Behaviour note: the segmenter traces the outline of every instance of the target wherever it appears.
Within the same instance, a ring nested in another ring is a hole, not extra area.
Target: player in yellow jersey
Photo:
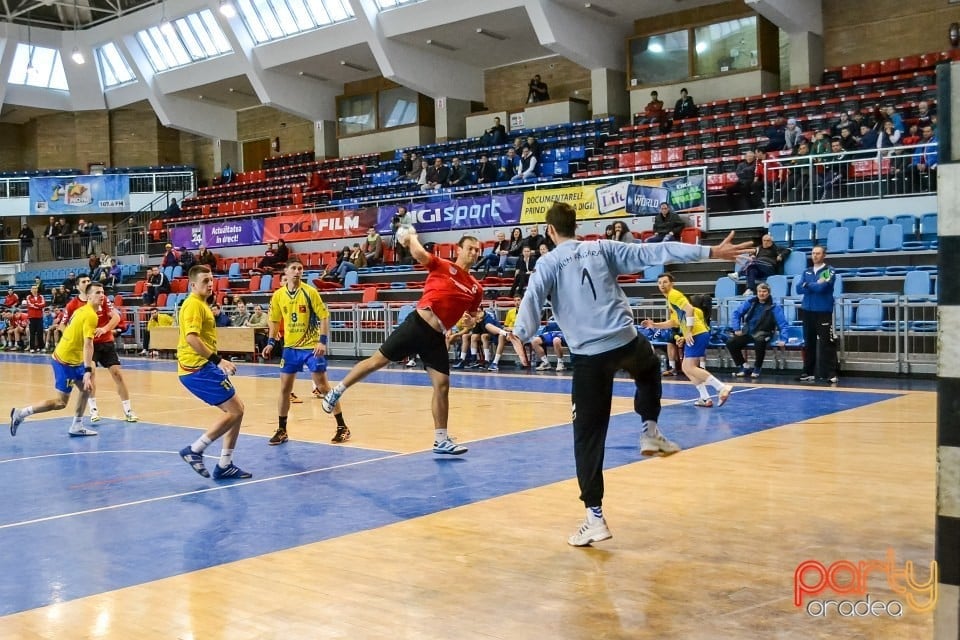
[[[244,406],[228,376],[236,373],[235,364],[217,355],[217,338],[215,320],[207,301],[213,290],[213,274],[205,264],[191,267],[189,273],[190,295],[182,304],[179,314],[179,337],[177,352],[179,381],[193,394],[208,404],[218,407],[225,414],[195,442],[178,453],[202,477],[211,477],[203,462],[203,452],[215,440],[224,436],[220,459],[213,473],[213,479],[226,480],[251,478],[252,474],[242,470],[231,461],[237,441],[244,413]]]
[[[279,427],[269,441],[269,445],[280,445],[288,440],[287,423],[292,391],[296,376],[305,366],[311,374],[315,387],[320,390],[321,396],[331,389],[326,373],[327,365],[326,357],[329,332],[329,313],[316,289],[302,282],[303,264],[296,258],[290,258],[286,264],[284,285],[272,294],[268,319],[269,329],[267,346],[262,351],[263,359],[269,360],[276,342],[278,330],[282,322],[284,346],[280,363],[281,367],[280,381],[281,385],[278,407]],[[343,417],[339,401],[333,411],[337,424],[337,430],[331,442],[338,443],[346,442],[351,435]]]
[[[674,279],[671,273],[664,273],[657,280],[659,290],[667,299],[669,318],[664,322],[655,322],[646,318],[640,325],[645,328],[672,328],[679,329],[677,342],[684,345],[684,358],[681,371],[696,385],[700,398],[693,404],[698,407],[709,408],[714,406],[707,385],[718,391],[718,404],[721,406],[727,402],[734,387],[720,382],[701,365],[701,359],[705,358],[710,336],[709,320],[705,318],[701,309],[695,308],[683,294],[674,287]]]
[[[68,433],[72,436],[95,436],[98,432],[84,427],[82,420],[87,400],[93,387],[94,338],[97,334],[98,312],[104,300],[103,286],[99,282],[88,283],[85,292],[87,303],[73,314],[52,356],[57,396],[40,404],[19,409],[15,408],[10,411],[10,434],[14,437],[21,423],[30,415],[66,408],[73,386],[80,389],[76,411]]]

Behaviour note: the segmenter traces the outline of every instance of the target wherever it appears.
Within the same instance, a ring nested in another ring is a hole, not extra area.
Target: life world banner
[[[126,212],[130,210],[130,188],[128,175],[83,175],[79,176],[55,176],[33,177],[29,179],[30,203],[30,213],[40,215],[71,215]]]
[[[364,236],[369,228],[377,224],[378,208],[367,208],[353,211],[337,211],[317,212],[273,217],[265,219],[262,242],[275,242],[281,238],[288,242],[357,237]]]
[[[178,247],[185,247],[191,249],[195,249],[202,245],[212,250],[218,247],[245,246],[260,244],[264,241],[264,219],[240,219],[213,223],[205,223],[185,226],[175,227],[170,230],[171,243]]]
[[[674,211],[681,212],[703,211],[706,200],[705,186],[702,176],[688,176],[684,177],[659,179],[643,179],[627,185],[625,207],[626,213],[630,215],[655,215],[659,210],[660,205],[665,202],[669,204]]]
[[[467,197],[430,202],[419,202],[406,205],[418,232],[433,232],[472,229],[499,226],[515,225],[519,223],[523,197],[519,194],[498,194],[490,196]],[[377,230],[381,233],[391,233],[391,223],[397,212],[398,205],[379,207]]]

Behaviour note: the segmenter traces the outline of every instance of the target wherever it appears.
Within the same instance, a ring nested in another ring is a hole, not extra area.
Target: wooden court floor
[[[881,560],[892,549],[899,564],[910,559],[924,572],[933,555],[935,499],[935,394],[922,391],[808,388],[764,383],[742,386],[723,409],[693,410],[694,391],[686,382],[667,382],[662,427],[686,449],[673,457],[641,461],[635,449],[638,430],[627,385],[619,385],[608,449],[605,512],[614,537],[592,548],[574,549],[564,542],[584,517],[574,477],[569,428],[569,376],[455,373],[451,399],[451,432],[472,449],[460,459],[434,460],[426,374],[392,369],[347,391],[343,407],[354,438],[342,447],[327,444],[335,425],[311,396],[306,376],[294,388],[304,402],[291,408],[290,442],[278,448],[265,444],[276,425],[277,369],[244,365],[234,381],[248,409],[235,461],[255,474],[254,481],[223,488],[199,479],[174,454],[216,415],[182,390],[170,363],[129,360],[124,371],[141,424],[101,421],[99,438],[68,439],[66,412],[30,418],[0,452],[0,479],[5,485],[0,541],[3,545],[0,638],[11,640],[50,638],[226,639],[319,638],[513,639],[684,638],[694,639],[931,638],[933,616],[906,608],[901,616],[815,616],[794,605],[794,571],[802,561]],[[51,396],[52,375],[44,357],[0,356],[4,411]],[[119,416],[119,402],[108,376],[99,375],[101,414]],[[874,575],[867,584],[873,601],[902,597]],[[144,517],[140,505],[150,503],[152,523],[125,521]],[[162,532],[156,537],[137,536],[138,524]],[[124,455],[95,459],[122,442]],[[859,596],[829,594],[817,597],[858,601]]]

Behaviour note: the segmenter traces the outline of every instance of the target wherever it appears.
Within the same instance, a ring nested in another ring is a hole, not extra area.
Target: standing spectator
[[[613,227],[611,240],[627,243],[634,243],[635,239],[631,231],[625,222],[619,220],[613,223]]]
[[[221,173],[221,184],[228,184],[233,182],[235,178],[235,174],[229,162],[223,169]]]
[[[806,138],[801,137],[800,141],[789,161],[785,162],[785,170],[787,174],[787,178],[783,186],[785,190],[783,196],[786,201],[794,202],[807,200],[811,198],[810,186],[811,180],[810,146]]]
[[[57,259],[58,255],[57,246],[57,238],[59,235],[59,225],[54,216],[49,216],[47,224],[44,229],[43,235],[48,240],[51,252],[51,259]]]
[[[727,348],[736,366],[735,377],[760,377],[768,343],[775,343],[778,332],[780,345],[786,340],[787,324],[782,306],[772,300],[769,286],[765,283],[759,283],[756,290],[757,295],[746,300],[732,313],[731,325],[734,329],[734,336],[727,341]],[[744,346],[754,344],[755,356],[755,363],[752,369],[747,365],[742,351]]]
[[[400,226],[413,227],[413,215],[410,213],[405,205],[398,205],[397,210],[391,221],[391,230],[393,237],[394,260],[396,264],[406,264],[410,258],[409,251],[400,243],[396,242],[396,231]]]
[[[826,249],[821,246],[814,246],[811,252],[812,266],[804,271],[797,287],[798,292],[803,295],[801,304],[804,340],[803,363],[803,371],[797,380],[805,382],[820,380],[837,383],[838,379],[835,337],[833,329],[834,291],[836,275],[825,262]]]
[[[526,137],[523,147],[529,148],[530,152],[537,160],[539,162],[541,158],[541,149],[539,144],[534,136],[530,135]],[[522,154],[522,147],[521,149],[521,156]]]
[[[485,153],[480,156],[480,161],[477,167],[477,181],[478,185],[488,185],[497,182],[497,176],[498,170],[496,166],[488,160],[488,155]]]
[[[786,145],[786,131],[785,122],[782,117],[776,117],[771,119],[770,123],[764,130],[764,135],[768,140],[765,151],[770,152],[780,151],[784,149]]]
[[[674,110],[673,119],[676,121],[689,118],[694,118],[698,116],[698,108],[692,97],[690,97],[686,88],[682,88],[680,92],[680,97],[676,102]]]
[[[521,182],[528,179],[536,179],[540,172],[539,165],[536,157],[529,147],[524,147],[522,151],[520,164],[514,177],[510,179],[511,183]]]
[[[382,263],[383,255],[383,242],[382,238],[376,230],[375,226],[368,227],[368,232],[364,240],[362,247],[366,261],[369,266],[376,266]]]
[[[55,313],[52,307],[48,306],[44,308],[43,323],[43,329],[44,331],[43,340],[44,351],[51,351],[59,338],[58,317],[60,310]]]
[[[148,276],[147,281],[147,285],[142,296],[144,304],[152,306],[156,304],[160,294],[164,294],[169,293],[171,289],[169,280],[158,266],[153,266]]]
[[[652,227],[654,235],[647,238],[644,242],[649,243],[657,243],[667,241],[675,241],[679,240],[682,230],[686,227],[684,220],[674,211],[668,203],[664,202],[659,205],[659,211],[654,220]]]
[[[44,333],[43,324],[44,308],[46,304],[44,297],[40,294],[36,286],[33,286],[26,298],[27,312],[29,327],[29,348],[31,353],[37,353],[42,351],[44,347]]]
[[[464,186],[470,184],[470,173],[466,166],[461,163],[460,158],[456,156],[452,158],[451,167],[449,171],[448,186],[451,187],[455,187]]]
[[[765,234],[761,240],[761,246],[756,248],[753,256],[740,271],[740,275],[747,278],[747,289],[743,295],[751,296],[756,289],[758,283],[777,273],[781,268],[784,260],[789,256],[791,250],[785,247],[781,248],[774,243],[771,235]],[[736,273],[731,273],[732,279],[738,279]]]
[[[72,239],[73,229],[65,217],[61,216],[58,222],[58,230],[56,239],[57,249],[57,259],[73,258],[73,252]]]
[[[735,211],[751,208],[759,208],[762,204],[760,197],[760,188],[756,180],[758,169],[756,159],[756,155],[752,150],[748,150],[743,159],[736,167],[737,182],[726,189],[730,210]],[[741,206],[744,202],[747,206]]]
[[[27,263],[31,261],[33,248],[34,237],[34,233],[28,224],[22,224],[19,235],[22,262]]]
[[[587,511],[585,523],[567,541],[572,546],[584,546],[612,537],[602,512],[604,450],[611,409],[614,375],[623,368],[635,382],[634,406],[642,421],[641,454],[674,454],[680,447],[666,439],[657,427],[661,405],[661,383],[658,359],[648,341],[637,332],[629,302],[616,280],[618,275],[638,272],[650,264],[662,264],[669,260],[689,262],[710,258],[732,259],[746,247],[732,244],[733,232],[720,245],[713,247],[672,243],[651,246],[603,241],[580,242],[575,239],[576,213],[567,203],[555,203],[546,213],[547,233],[552,236],[558,248],[537,262],[537,276],[532,278],[517,315],[514,334],[522,343],[531,339],[539,328],[543,304],[550,298],[555,316],[572,353],[573,380],[572,387],[574,452],[581,499]],[[577,268],[560,268],[575,263]]]
[[[93,221],[80,219],[74,234],[78,240],[77,246],[74,249],[72,255],[81,256],[87,254],[95,254],[97,250],[95,243],[100,234],[99,227]]]
[[[926,125],[922,128],[920,146],[914,152],[909,170],[908,182],[911,192],[928,191],[936,191],[938,162],[938,143],[937,138],[931,125]],[[924,188],[923,184],[926,179],[928,187]]]
[[[537,74],[529,81],[526,103],[535,103],[550,100],[550,98],[547,84],[541,80],[541,76]]]

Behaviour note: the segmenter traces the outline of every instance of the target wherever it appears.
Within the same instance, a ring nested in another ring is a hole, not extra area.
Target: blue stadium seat
[[[782,275],[773,275],[767,278],[766,282],[770,289],[771,296],[776,302],[788,296],[788,280],[786,276]]]
[[[800,274],[805,270],[807,263],[807,256],[805,252],[801,250],[792,251],[783,264],[783,270],[785,275],[790,276]]]
[[[768,233],[776,244],[783,246],[789,246],[790,240],[790,233],[791,225],[788,223],[771,223],[768,229]]]
[[[713,295],[715,300],[719,301],[727,298],[736,296],[736,283],[726,276],[722,276],[716,279],[714,294]]]
[[[828,236],[829,231],[834,228],[839,227],[840,223],[836,220],[830,219],[824,219],[816,222],[816,238],[819,244],[824,244]]]
[[[227,277],[230,278],[236,279],[241,277],[241,270],[240,263],[234,262],[230,264],[228,270]]]
[[[867,225],[863,225],[855,228],[853,234],[851,248],[851,252],[873,252],[876,247],[876,230],[873,226]]]
[[[801,221],[793,224],[791,232],[792,239],[790,244],[794,248],[799,248],[804,249],[814,247],[814,224],[808,221]]]
[[[929,213],[921,215],[920,219],[920,240],[928,243],[937,240],[938,233],[937,214],[935,213]]]
[[[904,238],[903,235],[903,227],[897,224],[885,224],[880,229],[877,251],[902,251]]]
[[[914,270],[906,273],[904,281],[903,295],[910,301],[922,302],[932,300],[931,291],[931,276],[930,272],[919,270]]]
[[[168,280],[172,280],[173,278],[174,267],[168,266],[163,268],[163,273],[167,278]]]
[[[891,223],[891,221],[888,217],[884,216],[872,216],[867,219],[867,224],[874,227],[879,235],[883,227]]]
[[[894,217],[894,224],[900,225],[903,229],[905,241],[912,241],[916,239],[917,233],[917,220],[915,216],[911,214],[901,214]]]
[[[852,237],[857,228],[864,226],[864,220],[861,218],[855,217],[857,218],[846,218],[842,220],[841,225],[849,229]]]
[[[345,289],[349,289],[353,285],[358,284],[359,280],[359,274],[355,271],[350,271],[344,276],[343,287]]]
[[[258,291],[261,292],[268,293],[272,291],[272,286],[273,276],[268,274],[261,277],[260,284]]]
[[[793,325],[788,327],[786,333],[785,348],[789,350],[798,350],[803,349],[804,345],[803,330],[801,326],[795,326]]]
[[[829,229],[826,238],[826,250],[828,254],[841,254],[849,251],[850,243],[850,232],[847,227],[837,226]]]
[[[855,323],[849,327],[853,331],[880,331],[883,327],[883,316],[884,312],[881,300],[876,298],[863,298],[856,304]]]

